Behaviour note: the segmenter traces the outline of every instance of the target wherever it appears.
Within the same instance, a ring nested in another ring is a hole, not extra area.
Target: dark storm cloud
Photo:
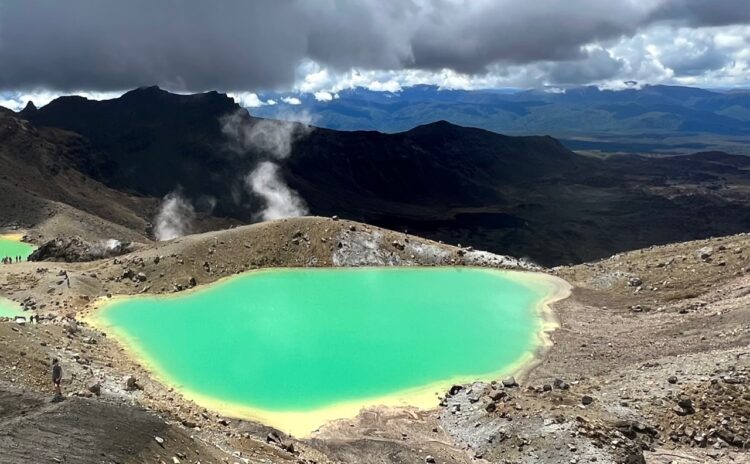
[[[595,49],[588,54],[585,59],[574,61],[566,61],[554,63],[547,65],[545,70],[550,82],[563,85],[569,85],[586,84],[592,82],[610,79],[618,75],[624,66],[623,61],[613,58],[607,50],[599,49]]]
[[[674,20],[692,26],[719,26],[750,23],[750,0],[672,0],[663,4],[654,15],[654,19]]]
[[[287,86],[293,82],[298,64],[308,58],[337,70],[362,69],[450,69],[470,73],[482,73],[492,64],[523,64],[542,61],[587,63],[594,68],[580,70],[561,68],[555,71],[567,80],[577,79],[576,74],[605,75],[618,65],[602,55],[592,62],[582,45],[629,35],[656,21],[703,25],[750,21],[747,0],[380,0],[226,0],[218,2],[203,0],[0,0],[0,89],[47,88],[62,90],[115,90],[154,83],[175,90],[249,90]]]
[[[295,32],[295,24],[303,23],[305,18],[289,1],[235,1],[213,2],[166,0],[78,0],[66,1],[24,0],[2,0],[0,6],[0,88],[41,86],[62,89],[78,89],[111,90],[156,83],[176,89],[197,90],[217,87],[232,88],[247,85],[271,85],[289,81],[296,61],[304,57],[306,49],[305,37]]]
[[[651,10],[630,2],[585,0],[551,1],[517,1],[502,0],[493,2],[457,2],[444,1],[440,13],[428,18],[418,29],[413,41],[416,66],[434,69],[446,67],[469,73],[481,72],[488,64],[495,62],[518,64],[544,60],[557,61],[586,58],[580,47],[595,40],[606,39],[633,32],[644,23]]]
[[[397,14],[404,9],[395,2],[389,7],[377,7],[376,2],[313,2],[289,0],[228,0],[217,2],[202,0],[69,0],[0,0],[0,88],[45,87],[66,90],[86,89],[111,90],[155,83],[176,90],[228,89],[233,90],[275,87],[293,82],[296,66],[306,57],[318,58],[337,67],[366,65],[389,68],[397,67],[409,50],[408,41],[391,33]]]
[[[661,62],[666,66],[673,70],[676,74],[686,76],[695,76],[700,75],[708,71],[719,69],[731,62],[731,57],[726,54],[719,51],[712,47],[710,47],[695,53],[669,54],[662,58]]]

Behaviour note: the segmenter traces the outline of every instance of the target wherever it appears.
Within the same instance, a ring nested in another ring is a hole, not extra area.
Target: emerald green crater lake
[[[13,236],[0,236],[0,258],[5,257],[10,257],[14,259],[19,255],[24,260],[35,250],[35,246],[17,239]]]
[[[26,313],[21,309],[20,305],[10,300],[0,296],[0,317],[4,317],[13,318],[17,316],[23,316],[27,317],[33,313]]]
[[[537,347],[542,323],[538,306],[554,292],[554,286],[540,278],[528,280],[526,274],[473,268],[360,268],[352,269],[279,269],[250,272],[178,295],[117,298],[103,305],[94,321],[110,330],[167,383],[200,398],[245,408],[279,412],[310,411],[342,403],[382,397],[417,388],[460,379],[469,380],[503,372],[530,354]]]

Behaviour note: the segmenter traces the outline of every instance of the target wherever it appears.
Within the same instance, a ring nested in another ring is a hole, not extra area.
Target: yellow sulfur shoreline
[[[21,242],[23,240],[24,234],[20,233],[9,233],[7,234],[0,234],[0,238],[6,239],[9,240]]]
[[[511,375],[523,376],[535,366],[551,343],[549,333],[558,327],[551,305],[556,302],[566,298],[570,295],[571,286],[562,279],[546,274],[521,271],[510,271],[479,268],[491,272],[502,272],[505,276],[523,285],[542,285],[549,289],[547,294],[538,304],[536,309],[541,322],[534,347],[512,365],[500,371],[485,375],[468,377],[464,376],[440,381],[424,386],[387,395],[340,402],[329,406],[307,411],[272,411],[224,401],[192,391],[167,376],[156,362],[138,348],[138,344],[123,331],[110,325],[99,316],[99,308],[112,299],[100,299],[94,311],[85,316],[85,320],[95,327],[110,334],[119,343],[160,382],[173,388],[186,398],[201,406],[230,417],[252,420],[272,426],[289,434],[300,437],[308,436],[327,422],[339,419],[355,417],[364,407],[380,405],[390,407],[413,407],[426,410],[437,407],[439,395],[444,393],[451,385],[476,381],[488,381]],[[234,276],[230,276],[208,285],[215,285]],[[280,269],[265,269],[251,272],[277,271]],[[175,297],[170,294],[161,297]],[[117,298],[131,298],[131,295]]]

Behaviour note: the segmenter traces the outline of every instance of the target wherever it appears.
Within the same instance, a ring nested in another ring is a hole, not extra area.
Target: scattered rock
[[[519,386],[515,378],[516,377],[510,377],[503,380],[502,381],[503,386],[509,388],[513,387],[517,387]]]
[[[496,390],[498,391],[493,391],[489,396],[492,401],[498,401],[507,396],[506,392],[502,390]]]
[[[67,319],[63,322],[63,326],[67,333],[72,334],[73,334],[77,333],[79,329],[76,321],[72,319]]]
[[[275,445],[288,452],[293,454],[297,454],[296,453],[293,443],[285,444],[280,436],[274,431],[271,432],[266,435],[266,442]]]
[[[700,249],[696,252],[696,254],[700,260],[705,261],[709,261],[713,253],[713,248],[709,247],[705,247]]]
[[[450,389],[448,393],[449,395],[454,396],[463,389],[463,386],[459,385],[453,385]]]
[[[89,385],[87,389],[90,392],[98,396],[101,394],[101,384],[98,382],[94,382]]]
[[[563,380],[558,378],[553,381],[553,386],[558,389],[562,390],[566,390],[570,388],[569,384],[568,384]]]
[[[280,445],[282,444],[282,440],[280,436],[274,431],[267,433],[266,440],[266,442],[269,443],[273,444]]]
[[[124,382],[126,391],[131,391],[140,390],[143,388],[137,383],[137,379],[134,376],[130,375],[126,377]]]
[[[687,398],[682,399],[678,400],[677,405],[672,409],[675,413],[681,416],[693,414],[695,413],[695,409],[694,409],[692,400]]]

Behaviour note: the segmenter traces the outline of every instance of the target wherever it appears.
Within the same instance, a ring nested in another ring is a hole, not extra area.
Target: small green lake
[[[12,257],[15,261],[15,257],[20,256],[24,261],[37,247],[33,245],[20,240],[21,237],[16,235],[0,235],[0,258],[7,257]]]
[[[284,269],[251,272],[179,295],[123,298],[106,303],[93,318],[94,323],[109,329],[168,383],[202,403],[233,406],[233,410],[263,411],[277,413],[310,412],[345,403],[353,404],[460,379],[471,380],[501,373],[515,367],[539,345],[542,324],[538,307],[556,291],[554,284],[530,274],[468,268],[360,268],[356,269]],[[429,395],[435,402],[435,389]]]
[[[22,316],[29,317],[32,313],[23,311],[19,304],[11,300],[7,299],[3,297],[0,297],[0,317],[7,317],[12,318],[16,316]]]

